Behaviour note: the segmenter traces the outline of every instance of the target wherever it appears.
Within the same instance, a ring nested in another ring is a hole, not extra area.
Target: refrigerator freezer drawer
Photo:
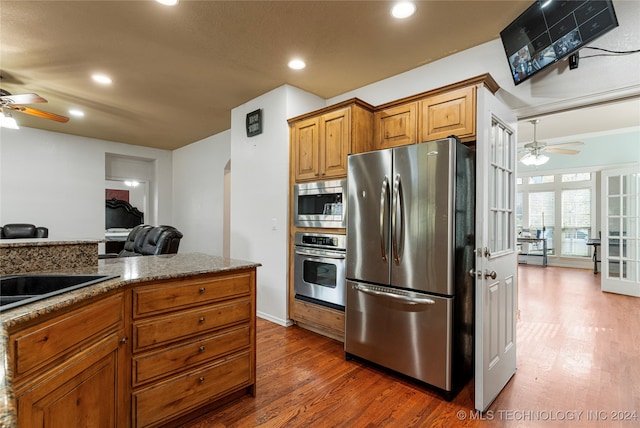
[[[451,372],[452,330],[453,299],[419,293],[400,291],[386,287],[347,281],[347,292],[345,339],[345,352],[357,356],[447,391],[452,391]]]

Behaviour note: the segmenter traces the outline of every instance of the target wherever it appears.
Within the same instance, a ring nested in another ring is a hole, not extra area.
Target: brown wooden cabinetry
[[[291,119],[290,125],[291,162],[290,166],[291,186],[299,181],[318,180],[347,177],[347,154],[365,152],[419,143],[455,135],[463,142],[472,146],[476,139],[476,116],[477,92],[479,88],[486,88],[494,94],[500,87],[488,73],[446,86],[393,101],[374,108],[358,99],[354,99]],[[343,340],[344,330],[344,313],[334,309],[295,299],[294,284],[294,235],[296,231],[345,233],[344,229],[329,230],[297,228],[290,223],[289,258],[291,269],[289,273],[289,317],[301,326],[339,340]],[[293,218],[293,201],[290,201],[290,218]]]
[[[178,423],[241,395],[255,393],[255,267],[189,276],[169,280],[142,282],[33,319],[10,329],[7,349],[19,427],[148,427]]]
[[[9,344],[9,355],[14,375],[13,379],[17,406],[18,427],[60,427],[81,426],[114,427],[127,425],[129,403],[127,381],[129,371],[128,355],[126,343],[123,292],[118,293],[84,306],[52,317],[39,320],[37,324],[25,326],[10,333]]]
[[[133,368],[132,373],[132,407],[133,427],[159,426],[244,389],[251,394],[255,394],[255,269],[230,273],[205,275],[176,280],[161,281],[132,288],[132,303],[133,308],[132,337]]]
[[[345,321],[344,312],[326,307],[298,300],[292,298],[291,318],[295,320],[298,325],[308,329],[333,338],[340,341],[344,341],[344,323]]]
[[[416,126],[417,122],[418,102],[410,102],[400,105],[386,108],[376,111],[374,121],[375,125],[374,134],[374,141],[376,146],[373,150],[383,149],[412,144],[416,144],[417,130]]]
[[[457,135],[462,141],[475,140],[476,129],[475,125],[476,107],[475,96],[476,90],[475,86],[471,86],[432,96],[420,101],[420,141],[427,141],[445,138],[451,135]]]
[[[289,121],[290,125],[292,162],[292,175],[295,182],[301,181],[326,180],[345,177],[347,172],[347,154],[370,150],[373,115],[369,106],[361,102],[349,101],[319,112],[294,118]]]

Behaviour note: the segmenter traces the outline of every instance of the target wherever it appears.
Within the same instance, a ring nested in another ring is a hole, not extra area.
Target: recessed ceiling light
[[[76,109],[70,109],[69,112],[72,115],[78,117],[82,117],[85,115],[83,111]]]
[[[155,0],[159,3],[168,6],[173,6],[177,4],[179,0]]]
[[[414,14],[416,7],[414,3],[409,1],[402,2],[396,3],[393,7],[391,11],[392,16],[398,19],[402,19],[407,18]]]
[[[305,62],[299,59],[294,59],[289,62],[288,65],[291,69],[300,70],[300,69],[304,69],[306,66]]]
[[[112,83],[112,79],[109,77],[103,74],[93,74],[92,77],[93,80],[98,83],[102,84],[107,85]]]

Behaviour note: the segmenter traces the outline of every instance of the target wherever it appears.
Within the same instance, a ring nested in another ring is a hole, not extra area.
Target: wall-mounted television
[[[611,0],[538,0],[503,30],[500,34],[515,86],[521,83],[545,68],[574,53],[586,44],[619,25]]]

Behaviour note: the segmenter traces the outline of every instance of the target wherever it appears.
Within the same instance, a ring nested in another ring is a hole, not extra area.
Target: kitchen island
[[[0,356],[2,363],[0,374],[0,426],[73,426],[80,420],[84,424],[99,420],[102,426],[155,426],[187,419],[234,398],[255,392],[255,288],[257,263],[195,253],[108,259],[100,260],[92,267],[69,268],[55,273],[76,274],[115,275],[119,277],[5,311],[0,312]]]

